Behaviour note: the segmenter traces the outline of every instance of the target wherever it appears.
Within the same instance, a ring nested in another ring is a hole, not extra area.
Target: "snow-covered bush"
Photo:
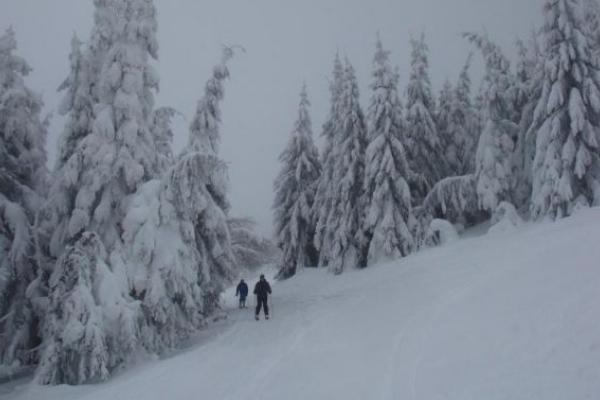
[[[459,238],[458,233],[455,227],[448,221],[441,219],[433,219],[430,223],[425,236],[425,244],[428,246],[434,246],[445,245],[457,241]]]
[[[501,202],[493,213],[491,221],[492,227],[489,229],[489,233],[496,233],[511,232],[523,224],[523,221],[513,204],[506,202]]]
[[[422,209],[434,218],[441,218],[467,226],[480,222],[486,217],[484,212],[479,209],[476,187],[476,180],[474,175],[466,175],[462,176],[446,178],[437,183],[424,200]]]

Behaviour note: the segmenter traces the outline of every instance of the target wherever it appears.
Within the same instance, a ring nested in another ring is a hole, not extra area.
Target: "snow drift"
[[[254,322],[251,310],[236,310],[233,292],[226,293],[224,301],[231,308],[229,321],[213,328],[220,331],[183,354],[138,366],[103,384],[74,387],[65,386],[47,387],[25,384],[21,386],[0,385],[0,392],[6,400],[39,399],[179,399],[196,398],[219,399],[554,399],[591,399],[600,397],[600,294],[600,245],[600,209],[591,209],[555,223],[525,225],[506,235],[490,235],[462,240],[371,269],[334,276],[321,270],[303,270],[294,279],[274,285],[273,320]]]

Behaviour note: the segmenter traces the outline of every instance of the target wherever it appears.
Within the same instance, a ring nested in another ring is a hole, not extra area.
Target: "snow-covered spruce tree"
[[[34,222],[42,201],[44,184],[46,180],[46,125],[40,118],[42,103],[40,97],[25,85],[24,78],[31,70],[25,60],[13,53],[18,49],[14,31],[10,29],[0,36],[0,365],[11,367],[34,364],[38,357],[36,347],[39,343],[38,326],[42,311],[35,306],[37,298],[44,294],[37,291],[35,281],[39,278],[40,270],[36,257]]]
[[[230,217],[227,222],[230,230],[232,250],[234,255],[238,270],[254,270],[267,264],[273,263],[279,258],[278,254],[278,250],[274,242],[263,236],[257,231],[256,222],[250,218],[238,217]]]
[[[214,68],[212,78],[206,83],[204,96],[198,103],[195,115],[190,128],[190,134],[188,142],[183,154],[202,154],[207,158],[208,166],[215,164],[223,164],[221,168],[209,168],[210,172],[208,176],[214,173],[214,177],[207,182],[208,188],[217,204],[226,215],[230,206],[226,194],[226,185],[222,180],[227,180],[227,172],[226,167],[218,158],[220,140],[219,125],[221,121],[221,113],[219,105],[224,97],[224,90],[223,83],[229,76],[227,62],[235,55],[232,47],[224,47],[222,62]],[[215,187],[213,191],[211,187],[213,179]],[[210,158],[215,158],[211,162]]]
[[[466,175],[445,178],[437,183],[424,200],[422,206],[414,211],[420,223],[416,239],[419,244],[424,244],[424,238],[432,218],[443,218],[455,223],[468,226],[484,221],[501,201],[511,198],[514,183],[513,172],[513,150],[518,128],[510,119],[513,115],[511,91],[513,87],[508,62],[502,54],[499,48],[485,37],[475,34],[465,34],[465,37],[475,44],[483,53],[486,69],[477,106],[475,108],[483,109],[483,117],[474,112],[471,123],[468,122],[469,96],[468,62],[462,72],[457,87],[455,99],[457,103],[454,114],[458,133],[467,131],[470,124],[476,127],[480,124],[477,119],[484,118],[486,126],[479,138],[475,159],[476,163],[474,172],[469,166]],[[473,140],[477,133],[473,127]]]
[[[91,130],[91,122],[93,119],[93,102],[91,95],[90,67],[86,58],[83,53],[81,48],[82,44],[78,37],[74,35],[71,42],[71,52],[69,56],[70,68],[70,72],[68,76],[58,89],[65,93],[59,108],[59,112],[62,116],[66,116],[67,120],[58,146],[59,154],[56,161],[56,169],[60,170],[74,153],[78,143],[81,139],[89,134]]]
[[[332,238],[327,247],[330,270],[336,274],[342,273],[346,268],[366,266],[368,246],[360,232],[363,223],[365,202],[364,189],[364,172],[365,152],[367,143],[365,119],[359,103],[359,89],[353,68],[347,60],[344,71],[343,89],[340,96],[339,111],[339,130],[334,139],[332,156],[334,161],[331,190],[331,208],[328,215],[325,234]]]
[[[389,51],[384,50],[381,41],[377,39],[376,50],[373,62],[374,66],[371,101],[367,112],[368,146],[366,151],[365,172],[366,217],[362,228],[364,239],[368,240],[368,262],[375,262],[383,257],[392,258],[406,256],[413,248],[413,240],[410,227],[412,217],[411,210],[411,197],[408,179],[410,173],[402,140],[403,136],[402,110],[398,92],[398,73],[392,69],[389,60]]]
[[[314,223],[313,206],[316,188],[321,170],[318,151],[313,141],[312,126],[309,114],[309,102],[305,85],[301,91],[298,115],[289,141],[279,158],[282,168],[274,183],[275,197],[273,205],[275,226],[275,234],[277,238],[277,244],[282,253],[279,268],[278,279],[286,279],[295,275],[297,268],[314,265],[318,262],[318,255],[313,243],[314,235]]]
[[[79,143],[92,132],[92,124],[94,117],[94,102],[92,94],[93,81],[90,76],[91,70],[86,54],[81,49],[81,42],[75,35],[71,41],[70,66],[70,73],[58,90],[64,92],[64,96],[60,104],[59,113],[67,118],[58,145],[58,154],[47,200],[40,215],[38,230],[41,245],[46,255],[55,260],[60,254],[64,246],[69,221],[71,213],[75,207],[75,200],[81,172],[82,153]]]
[[[148,59],[157,57],[156,22],[156,11],[152,2],[145,0],[96,0],[96,22],[101,21],[106,25],[96,26],[95,31],[105,33],[112,41],[102,63],[102,68],[95,84],[99,103],[95,105],[92,133],[83,139],[76,150],[81,159],[79,163],[79,184],[76,189],[75,207],[69,214],[66,239],[73,238],[85,230],[92,230],[98,233],[110,254],[119,244],[121,231],[120,224],[124,216],[123,199],[134,192],[144,182],[152,178],[156,170],[156,149],[150,128],[150,119],[154,101],[152,91],[158,88],[158,78]]]
[[[330,93],[330,110],[321,135],[324,139],[324,146],[321,156],[321,161],[322,171],[317,186],[313,208],[313,214],[315,217],[315,237],[314,241],[316,249],[319,251],[319,266],[327,266],[330,259],[328,251],[332,238],[326,233],[332,233],[327,228],[327,219],[331,208],[332,194],[335,185],[332,181],[335,161],[334,156],[334,145],[335,139],[340,130],[340,100],[343,88],[343,66],[337,53],[334,60],[333,77],[329,87]]]
[[[521,173],[517,174],[514,196],[514,202],[516,207],[526,212],[530,206],[532,183],[532,167],[535,154],[535,133],[537,128],[533,122],[534,118],[534,112],[542,91],[543,63],[537,38],[537,34],[533,33],[527,44],[519,39],[517,43],[518,51],[518,61],[516,67],[515,80],[511,94],[514,108],[517,113],[517,119],[519,130],[514,155],[514,165]]]
[[[535,79],[536,68],[539,61],[537,58],[537,50],[535,47],[531,48],[519,38],[516,42],[517,52],[517,61],[515,69],[514,83],[510,94],[514,109],[517,115],[515,119],[521,122],[522,116],[526,111],[527,106],[530,101],[531,82]]]
[[[157,153],[157,176],[160,176],[168,171],[169,168],[173,165],[174,161],[173,151],[172,147],[174,135],[171,125],[172,119],[179,114],[178,111],[170,107],[162,107],[155,110],[154,111],[151,116],[151,127],[150,127],[154,140],[155,146]]]
[[[492,213],[501,201],[512,202],[515,179],[513,165],[513,154],[518,133],[518,126],[511,120],[514,116],[510,93],[513,82],[509,63],[499,47],[484,36],[476,34],[468,33],[464,36],[479,48],[483,56],[485,64],[485,72],[482,87],[485,105],[485,115],[486,123],[479,139],[476,155],[476,167],[477,193],[480,208]]]
[[[144,320],[141,331],[142,344],[150,351],[159,352],[177,345],[204,324],[219,306],[219,295],[234,276],[235,261],[232,251],[227,219],[227,169],[216,153],[216,145],[219,139],[220,103],[224,95],[223,81],[230,75],[226,64],[232,55],[231,49],[225,48],[223,61],[214,68],[213,75],[206,85],[204,96],[199,102],[195,118],[191,125],[189,143],[176,162],[162,179],[155,179],[143,185],[128,201],[129,207],[123,224],[125,245],[130,251],[128,262],[132,296],[141,300]]]
[[[593,40],[585,29],[580,12],[580,2],[575,0],[548,0],[544,2],[545,23],[543,28],[544,52],[544,69],[542,94],[535,111],[535,123],[538,127],[536,134],[536,151],[533,167],[533,189],[530,208],[534,217],[547,216],[557,218],[569,215],[575,202],[598,204],[600,200],[600,158],[599,154],[600,126],[600,65],[592,50]]]
[[[472,161],[472,167],[471,171],[475,171],[475,161],[477,146],[482,132],[485,126],[486,120],[486,105],[484,95],[484,84],[485,83],[481,82],[473,100],[474,120],[474,132],[476,140],[474,150],[475,150],[475,154]]]
[[[476,180],[474,175],[476,146],[479,134],[479,116],[470,99],[471,83],[469,70],[472,58],[470,54],[460,73],[456,86],[453,91],[451,100],[447,134],[443,136],[444,149],[450,170],[456,175],[443,179],[437,183],[425,198],[421,207],[415,209],[415,214],[418,221],[415,239],[419,247],[427,245],[427,235],[432,219],[444,219],[463,226],[470,226],[486,219],[488,214],[480,212],[476,188]]]
[[[479,133],[477,130],[476,113],[471,101],[471,81],[469,73],[471,62],[471,56],[470,54],[460,73],[458,80],[452,94],[448,126],[446,132],[447,138],[444,142],[444,148],[446,157],[451,174],[458,176],[468,174],[474,172],[475,168],[475,157],[476,149]]]
[[[432,93],[428,68],[428,49],[423,33],[419,39],[411,39],[412,51],[411,72],[407,89],[406,118],[407,125],[406,130],[407,134],[406,147],[409,165],[415,176],[410,182],[412,196],[415,204],[419,204],[436,182],[449,174],[435,120],[435,105]]]
[[[204,313],[209,316],[218,306],[219,296],[224,287],[234,276],[234,265],[227,220],[229,202],[227,198],[228,180],[227,165],[218,157],[218,147],[220,140],[219,126],[221,119],[220,103],[224,97],[224,82],[229,76],[227,63],[234,55],[233,48],[225,47],[221,63],[214,68],[212,78],[206,83],[204,97],[199,101],[195,117],[191,124],[190,137],[186,148],[170,177],[171,190],[175,196],[176,208],[184,210],[195,223],[197,248],[206,260],[200,264],[203,277],[200,281],[204,299]],[[186,204],[189,200],[189,196],[194,190],[198,193],[191,204]],[[199,182],[191,184],[195,176],[200,177]],[[199,195],[204,192],[205,200]],[[206,199],[208,203],[205,207]]]
[[[125,258],[129,253],[122,240],[123,224],[129,196],[156,173],[156,151],[150,127],[150,118],[153,108],[153,90],[157,89],[158,79],[149,62],[157,57],[156,24],[156,11],[151,0],[95,0],[95,21],[90,46],[84,56],[87,65],[93,111],[90,132],[77,141],[72,154],[57,173],[57,187],[66,189],[63,195],[48,199],[52,203],[67,199],[63,204],[49,204],[51,222],[53,210],[59,210],[56,225],[61,231],[51,233],[50,248],[52,255],[60,260],[68,245],[74,245],[85,232],[96,236],[108,254],[105,260],[108,267],[102,275],[89,274],[91,287],[99,287],[110,281],[110,289],[94,291],[95,302],[102,307],[102,333],[109,357],[107,367],[109,371],[126,362],[140,345],[140,303],[132,295]],[[104,377],[104,364],[90,363],[76,377],[65,375],[42,376],[39,381],[47,383],[81,382]],[[51,314],[59,311],[56,307],[46,314],[42,336],[45,343],[50,343],[55,334],[51,320],[62,321],[63,316]],[[78,326],[84,323],[85,314],[70,313],[64,323],[69,326]],[[87,352],[85,341],[74,341],[69,351]],[[77,120],[77,108],[69,110],[68,121]],[[48,297],[60,296],[51,291],[61,286],[50,286]],[[59,363],[70,363],[70,358],[61,356],[57,359]],[[58,363],[57,368],[68,371],[70,366]],[[82,96],[87,96],[86,87],[82,85]]]
[[[583,11],[585,28],[586,32],[590,35],[591,46],[591,50],[595,56],[600,56],[600,3],[596,0],[582,0]]]
[[[94,22],[90,37],[87,43],[87,48],[84,54],[87,60],[89,67],[89,79],[93,84],[91,91],[93,98],[95,104],[99,102],[102,95],[103,88],[99,83],[102,71],[105,67],[107,55],[123,28],[123,20],[115,17],[116,12],[122,12],[125,2],[120,2],[117,0],[93,0],[94,6]],[[118,5],[122,3],[119,9],[115,8],[114,4]]]
[[[488,214],[480,212],[476,188],[476,180],[474,175],[476,146],[479,133],[479,117],[470,99],[471,83],[469,70],[472,58],[470,54],[460,73],[456,86],[452,92],[447,128],[442,138],[443,145],[450,170],[454,176],[445,178],[438,182],[427,195],[421,206],[415,209],[415,215],[418,222],[414,236],[418,247],[426,246],[431,222],[435,219],[444,219],[463,226],[470,226],[486,219]]]
[[[446,79],[439,94],[435,118],[439,138],[444,151],[444,155],[447,160],[449,169],[448,172],[449,175],[456,175],[455,169],[451,167],[450,158],[454,161],[453,165],[456,165],[456,158],[452,151],[453,140],[450,136],[449,131],[450,119],[454,88],[448,79]]]
[[[127,258],[127,267],[132,296],[141,302],[140,342],[147,351],[157,353],[176,347],[183,338],[187,337],[203,324],[203,297],[199,282],[202,278],[202,273],[199,269],[203,259],[196,246],[196,232],[193,219],[184,220],[185,216],[178,212],[170,185],[170,174],[163,179],[153,180],[141,186],[137,192],[129,199],[128,212],[123,222],[125,247],[131,251]],[[204,201],[205,193],[190,192],[189,196],[198,196]],[[206,176],[198,176],[198,182]],[[175,173],[170,169],[169,174]]]

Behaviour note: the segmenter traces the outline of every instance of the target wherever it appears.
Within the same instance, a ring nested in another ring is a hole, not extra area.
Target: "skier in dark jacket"
[[[257,303],[255,313],[255,319],[258,320],[261,307],[263,308],[266,319],[269,319],[269,310],[267,302],[268,295],[272,293],[271,288],[268,282],[262,274],[259,281],[256,284],[253,292],[257,297]]]
[[[236,296],[239,296],[239,308],[246,308],[246,298],[248,294],[248,287],[244,280],[242,279],[238,285],[236,289]]]

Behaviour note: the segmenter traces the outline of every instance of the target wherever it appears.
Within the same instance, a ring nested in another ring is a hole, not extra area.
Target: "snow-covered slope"
[[[227,304],[232,307],[229,321],[218,328],[218,335],[179,355],[133,368],[106,383],[79,387],[40,387],[26,384],[15,388],[0,387],[0,394],[8,400],[43,399],[131,400],[178,399],[414,399],[434,400],[503,399],[600,399],[600,209],[593,209],[557,223],[530,225],[512,233],[505,232],[461,240],[445,247],[422,252],[403,260],[335,277],[321,271],[304,271],[289,281],[274,285],[273,320],[255,322],[251,310],[235,310],[233,293],[227,293]]]

